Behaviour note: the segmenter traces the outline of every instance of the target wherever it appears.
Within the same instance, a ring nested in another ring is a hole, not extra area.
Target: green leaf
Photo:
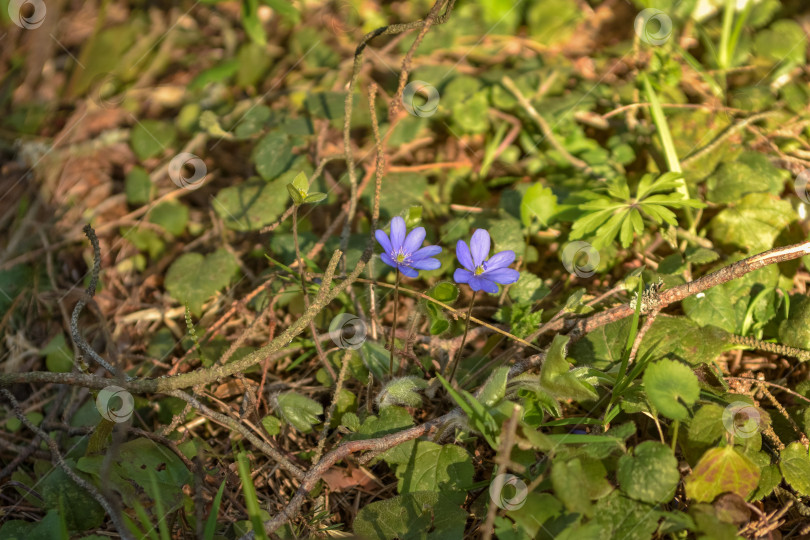
[[[125,178],[125,190],[128,203],[135,205],[147,204],[150,201],[156,190],[147,171],[143,167],[135,166],[130,171]]]
[[[292,147],[287,136],[279,133],[270,133],[259,140],[254,149],[252,155],[252,159],[260,176],[266,181],[273,180],[290,168],[294,160],[294,156],[292,151]]]
[[[420,440],[413,440],[401,444],[380,455],[390,465],[396,466],[396,475],[398,479],[398,490],[399,494],[429,491],[434,492],[446,492],[447,497],[452,498],[460,503],[465,499],[463,494],[472,484],[474,470],[470,455],[462,448],[453,444],[440,445],[432,442]]]
[[[171,512],[180,507],[185,499],[182,487],[192,481],[192,475],[180,458],[170,450],[145,438],[139,438],[119,445],[116,459],[112,463],[103,479],[100,477],[104,456],[82,457],[78,462],[78,469],[96,476],[98,480],[113,488],[121,494],[125,505],[132,507],[145,492],[153,501],[159,496],[166,512]],[[154,475],[155,483],[151,481],[150,475]]]
[[[713,403],[709,403],[702,406],[695,414],[689,425],[688,432],[689,443],[704,447],[712,445],[721,439],[725,433],[725,428],[723,422],[723,416],[724,408],[717,404]]]
[[[142,161],[162,154],[174,145],[176,137],[176,131],[173,125],[167,122],[158,120],[143,120],[136,123],[131,132],[130,140],[132,148],[138,159]]]
[[[49,341],[47,345],[40,350],[40,354],[46,355],[46,366],[49,372],[71,372],[73,365],[73,353],[67,345],[64,333],[60,332]]]
[[[300,14],[297,8],[292,3],[287,0],[260,0],[290,22],[297,23],[300,21]]]
[[[237,469],[241,484],[248,516],[253,526],[253,530],[259,540],[267,540],[267,535],[264,529],[261,511],[261,507],[257,497],[256,492],[251,473],[251,465],[247,455],[244,451],[237,454]]]
[[[621,494],[619,490],[614,490],[611,494],[600,500],[595,507],[593,522],[599,526],[600,538],[613,538],[625,540],[649,540],[657,528],[660,515],[653,506],[630,499]]]
[[[304,198],[308,194],[309,186],[309,181],[307,175],[303,172],[299,172],[292,180],[291,184]]]
[[[280,434],[281,420],[276,417],[272,415],[268,415],[261,419],[261,423],[262,425],[269,435],[274,436]]]
[[[185,230],[189,215],[189,210],[187,206],[179,202],[173,201],[167,201],[154,206],[149,215],[149,221],[160,226],[174,236],[181,236]]]
[[[699,397],[700,390],[697,377],[687,365],[677,361],[664,359],[647,367],[643,376],[643,381],[649,401],[655,406],[658,411],[666,416],[675,420],[686,420],[690,414],[687,407],[693,405]]]
[[[104,520],[105,513],[103,509],[84,489],[79,486],[59,467],[53,467],[37,484],[37,492],[41,498],[36,500],[41,501],[45,508],[54,509],[61,509],[61,519],[54,520],[57,524],[63,520],[68,529],[82,531],[100,526]],[[54,531],[53,522],[49,528],[56,533],[51,536],[43,536],[39,538],[66,538],[59,534],[59,527]],[[68,464],[71,468],[75,469],[73,460],[68,460]],[[85,475],[78,475],[83,478],[87,479]],[[3,534],[0,538],[7,538]],[[35,532],[43,532],[39,530]]]
[[[580,400],[596,399],[598,396],[593,386],[577,377],[576,373],[570,369],[570,365],[566,358],[566,348],[571,336],[556,334],[547,352],[545,360],[541,368],[540,379],[542,386],[559,398],[568,398]]]
[[[428,383],[419,377],[411,376],[393,379],[385,385],[376,399],[377,404],[380,409],[392,405],[398,405],[414,407],[419,407],[422,403],[422,398],[418,391],[426,389]]]
[[[741,321],[737,321],[737,314],[731,300],[726,291],[719,287],[714,287],[698,294],[686,298],[681,302],[686,315],[701,326],[713,325],[730,333],[735,333]]]
[[[807,45],[807,38],[803,29],[795,20],[783,19],[772,24],[770,28],[757,32],[754,44],[754,49],[757,54],[769,59],[776,63],[786,63],[792,65],[804,64]]]
[[[711,448],[702,457],[685,481],[686,496],[698,502],[712,502],[717,495],[728,492],[735,493],[745,499],[756,488],[760,477],[760,468],[748,458],[741,454],[733,446],[727,446],[720,448]]]
[[[198,253],[187,253],[182,255],[174,261],[167,272],[164,284],[167,291],[173,298],[184,304],[188,304],[190,310],[194,315],[199,317],[202,313],[202,306],[210,297],[227,286],[232,278],[239,270],[239,265],[235,257],[225,249],[219,249],[213,253],[204,256]]]
[[[493,407],[505,396],[506,390],[507,379],[509,368],[505,366],[497,368],[479,393],[478,400],[486,407]]]
[[[536,183],[529,187],[524,194],[521,202],[520,209],[521,220],[524,226],[529,227],[533,218],[537,218],[543,227],[547,227],[551,223],[554,216],[558,211],[558,203],[557,198],[549,187],[544,187],[541,183]]]
[[[722,162],[706,182],[708,190],[706,196],[707,201],[723,204],[734,202],[751,193],[769,193],[773,195],[779,195],[784,184],[783,171],[773,166],[764,158],[767,166],[752,167],[741,161]]]
[[[319,192],[314,192],[309,194],[304,200],[305,203],[313,204],[322,201],[327,198],[327,194]]]
[[[622,491],[630,497],[645,502],[654,504],[666,502],[673,497],[681,476],[678,471],[678,461],[669,447],[657,441],[645,441],[634,448],[633,455],[624,455],[620,458],[617,478]]]
[[[551,472],[551,482],[557,496],[563,503],[569,511],[587,515],[591,515],[591,500],[598,499],[610,493],[613,489],[606,477],[606,470],[601,461],[583,456],[564,461],[556,458],[553,462]]]
[[[438,283],[427,291],[427,295],[445,304],[449,304],[455,301],[459,295],[459,288],[451,282],[444,281]]]
[[[277,399],[278,403],[278,411],[287,423],[302,433],[308,433],[312,430],[312,426],[321,422],[319,416],[323,414],[323,408],[321,404],[306,396],[301,395],[294,392],[286,392],[278,395]]]
[[[779,328],[779,341],[785,345],[802,349],[810,350],[810,300],[803,297],[799,297],[798,301],[792,301],[788,318],[781,322]]]
[[[413,425],[413,419],[406,409],[395,406],[390,406],[381,410],[379,416],[370,416],[364,420],[353,439],[363,439],[378,438],[388,434],[400,431]]]
[[[288,201],[285,197],[279,196],[279,192],[285,184],[282,177],[272,182],[250,181],[221,189],[212,202],[213,208],[229,229],[240,231],[250,231],[257,230],[275,221],[284,211],[287,207]]]
[[[242,0],[242,23],[245,31],[253,42],[264,47],[267,44],[266,35],[258,14],[258,0]]]
[[[509,288],[509,297],[519,303],[533,303],[538,301],[545,297],[551,291],[536,274],[525,271],[520,271],[520,276],[518,281]]]
[[[301,193],[298,189],[291,184],[286,185],[287,190],[293,201],[295,205],[299,205],[303,204],[305,195]]]
[[[452,500],[437,492],[421,492],[419,493],[409,493],[366,505],[358,513],[353,524],[354,533],[365,540],[388,540],[395,538],[402,540],[448,540],[463,537],[468,513]]]
[[[808,451],[800,442],[796,441],[789,444],[780,454],[779,467],[785,479],[796,492],[801,496],[810,496],[810,457],[808,457]]]
[[[746,250],[750,253],[758,253],[772,248],[777,237],[788,225],[798,219],[789,201],[780,199],[766,194],[757,193],[747,195],[735,206],[723,210],[714,217],[708,225],[714,240],[719,243],[730,244]]]

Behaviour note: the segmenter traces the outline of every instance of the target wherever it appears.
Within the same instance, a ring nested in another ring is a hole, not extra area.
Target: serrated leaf
[[[551,472],[551,482],[557,496],[564,504],[569,511],[590,515],[592,506],[590,501],[603,497],[614,489],[606,479],[606,470],[601,461],[583,456],[564,461],[560,458],[553,462]]]
[[[672,498],[679,482],[678,461],[669,447],[657,441],[644,441],[633,449],[633,455],[624,455],[620,458],[617,478],[622,491],[634,499],[653,504],[666,502]]]
[[[225,249],[220,249],[206,256],[198,253],[187,253],[180,256],[171,266],[167,272],[164,285],[168,293],[178,301],[189,306],[190,311],[196,316],[201,316],[203,304],[213,295],[228,285],[231,279],[239,271],[239,265],[235,257]]]
[[[788,445],[780,454],[779,467],[785,479],[800,496],[810,496],[810,457],[808,457],[808,450],[800,442],[796,441]]]
[[[451,444],[441,445],[428,441],[416,440],[403,443],[385,452],[381,457],[390,465],[396,466],[396,475],[398,479],[398,490],[400,494],[426,491],[445,492],[463,492],[471,485],[474,471],[470,455],[463,448]],[[455,497],[459,502],[463,502],[463,497]]]
[[[751,253],[758,253],[772,248],[777,237],[789,224],[798,219],[789,201],[780,199],[766,194],[756,193],[747,195],[735,206],[723,210],[712,219],[709,225],[712,236],[716,242],[737,246]]]
[[[463,537],[468,513],[461,509],[458,504],[439,493],[433,492],[403,494],[389,499],[368,504],[359,511],[353,523],[354,533],[365,540],[388,540],[395,538],[402,540],[446,540]]]
[[[427,382],[420,378],[413,376],[394,378],[384,386],[377,398],[378,407],[382,408],[392,405],[400,405],[404,406],[417,407],[422,404],[422,398],[418,391],[427,389]]]
[[[318,417],[323,414],[323,408],[321,404],[306,396],[301,395],[294,392],[286,392],[278,395],[278,404],[279,412],[286,422],[299,431],[306,433],[311,431],[313,425],[320,423],[321,419]]]
[[[558,211],[558,203],[557,198],[549,187],[545,187],[541,184],[537,183],[529,187],[524,194],[520,206],[520,210],[521,220],[524,226],[529,227],[533,218],[537,218],[543,227],[547,227],[551,223],[554,216]]]
[[[703,292],[686,298],[681,302],[686,315],[701,326],[713,325],[730,333],[736,333],[738,325],[737,314],[731,299],[721,287],[715,287]]]
[[[712,502],[717,495],[728,492],[735,493],[745,499],[756,488],[760,478],[760,470],[758,466],[731,446],[727,446],[720,448],[711,448],[702,457],[685,481],[686,496],[698,502]]]

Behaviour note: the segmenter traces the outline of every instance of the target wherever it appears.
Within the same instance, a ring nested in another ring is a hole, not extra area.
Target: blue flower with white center
[[[504,285],[514,283],[519,279],[519,273],[515,270],[507,267],[515,260],[515,253],[510,250],[499,252],[489,258],[490,244],[490,234],[484,229],[477,229],[472,236],[469,247],[462,239],[457,242],[457,257],[463,268],[456,269],[454,273],[454,282],[461,284],[468,284],[473,291],[483,290],[488,293],[498,293],[498,284]]]
[[[441,253],[442,248],[438,246],[431,246],[421,247],[426,235],[425,227],[418,227],[414,229],[406,236],[406,226],[403,218],[398,216],[392,219],[390,225],[390,239],[381,228],[375,231],[375,238],[385,251],[380,256],[384,263],[402,272],[405,276],[413,278],[418,277],[418,270],[437,270],[441,264],[439,260],[432,257]]]

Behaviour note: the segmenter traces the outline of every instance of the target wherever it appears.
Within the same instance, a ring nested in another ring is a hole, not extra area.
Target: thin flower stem
[[[394,349],[395,345],[395,333],[397,325],[398,301],[400,274],[398,267],[396,270],[396,275],[394,295],[394,308],[392,330],[391,328],[390,347],[389,373],[393,378]]]
[[[452,383],[454,375],[459,364],[463,351],[468,333],[470,324],[470,320],[474,304],[477,291],[473,291],[473,295],[471,300],[466,319],[465,329],[452,370],[448,380],[449,383]]]

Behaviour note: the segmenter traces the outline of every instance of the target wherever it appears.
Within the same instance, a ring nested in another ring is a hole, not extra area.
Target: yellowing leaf
[[[757,487],[761,473],[759,467],[749,459],[730,446],[720,448],[712,448],[704,454],[685,482],[686,496],[698,502],[711,502],[718,495],[729,492],[737,494],[744,498],[748,497]]]

